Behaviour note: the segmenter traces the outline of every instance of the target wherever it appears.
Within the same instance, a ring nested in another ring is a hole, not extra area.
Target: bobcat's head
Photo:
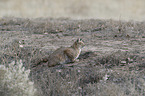
[[[75,43],[75,47],[80,48],[84,47],[85,44],[84,43],[82,39],[78,38],[75,42],[74,45]]]

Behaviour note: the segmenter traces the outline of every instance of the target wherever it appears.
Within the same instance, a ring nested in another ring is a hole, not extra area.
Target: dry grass
[[[68,96],[72,95],[79,96],[128,96],[141,96],[145,95],[145,76],[145,65],[144,67],[145,55],[144,53],[145,49],[144,43],[145,41],[144,37],[145,31],[145,22],[127,22],[108,20],[83,20],[57,19],[48,18],[44,19],[43,18],[35,19],[11,18],[3,18],[0,21],[0,57],[1,66],[2,65],[9,67],[10,62],[15,61],[22,59],[24,68],[31,70],[29,77],[34,83],[34,85],[37,89],[38,95],[42,96],[53,96],[57,95],[61,96],[65,95]],[[74,63],[74,66],[67,67],[67,64],[57,66],[49,68],[45,65],[41,65],[32,69],[30,65],[36,64],[41,58],[46,57],[54,50],[61,46],[68,46],[72,44],[77,37],[83,38],[86,44],[85,48],[83,49],[81,54],[79,58],[81,62]]]

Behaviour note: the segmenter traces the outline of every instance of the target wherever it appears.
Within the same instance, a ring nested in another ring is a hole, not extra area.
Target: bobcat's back
[[[68,48],[63,47],[61,48],[60,48],[55,51],[51,54],[50,55],[48,58],[48,66],[54,66],[59,64],[63,64],[69,62],[68,59],[69,58],[65,55],[64,51]]]

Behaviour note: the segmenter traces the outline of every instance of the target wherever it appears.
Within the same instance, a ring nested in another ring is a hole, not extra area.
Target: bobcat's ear
[[[78,43],[80,39],[78,37],[77,41]]]
[[[82,39],[78,38],[77,41],[78,42],[82,41]]]

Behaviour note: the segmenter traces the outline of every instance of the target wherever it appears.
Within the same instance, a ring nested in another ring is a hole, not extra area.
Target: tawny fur
[[[47,66],[50,67],[61,64],[64,64],[77,61],[77,59],[79,56],[81,52],[81,50],[84,45],[83,41],[81,39],[77,39],[73,44],[72,46],[68,47],[63,47],[59,48],[51,54],[50,54],[48,58],[41,61],[40,64],[41,62],[45,62],[49,65]]]

